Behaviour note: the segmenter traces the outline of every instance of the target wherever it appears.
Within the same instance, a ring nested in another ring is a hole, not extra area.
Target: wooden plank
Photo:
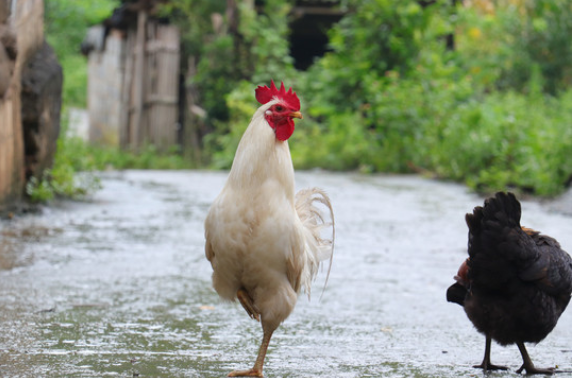
[[[149,117],[151,124],[151,141],[156,145],[158,149],[164,151],[177,143],[178,95],[178,84],[179,56],[178,49],[172,48],[179,45],[178,31],[175,27],[155,24],[152,31],[153,39],[149,41],[147,51],[149,55],[149,72],[148,76],[149,84],[149,95],[146,102],[149,112]]]
[[[170,52],[176,54],[178,54],[180,48],[170,41],[158,40],[152,40],[147,44],[146,49],[147,52]]]
[[[144,139],[143,120],[145,88],[145,34],[147,19],[147,14],[145,10],[140,10],[138,13],[138,17],[137,32],[135,50],[134,80],[133,84],[134,112],[132,120],[133,130],[133,146],[135,149],[139,149]]]

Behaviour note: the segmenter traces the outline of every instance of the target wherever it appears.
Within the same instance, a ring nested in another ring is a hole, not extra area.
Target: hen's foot
[[[508,370],[508,367],[504,366],[490,364],[486,364],[484,362],[479,365],[473,365],[473,368],[479,368],[485,370],[483,371],[492,370]]]
[[[255,320],[260,321],[260,311],[254,306],[253,301],[249,294],[243,289],[239,289],[237,292],[237,297],[239,301],[250,317]],[[258,376],[257,374],[253,376]],[[261,376],[263,375],[258,375]]]
[[[521,373],[524,370],[526,370],[527,375],[536,374],[540,374],[551,375],[555,373],[555,368],[550,368],[544,369],[536,368],[530,358],[523,342],[517,342],[517,345],[521,353],[523,360],[523,364],[517,371],[517,373]]]
[[[227,377],[263,377],[263,375],[262,370],[261,370],[253,368],[252,369],[239,371],[239,370],[233,371],[227,375],[229,376]]]
[[[491,352],[491,347],[492,339],[491,337],[487,335],[486,337],[486,341],[485,352],[484,357],[480,365],[475,365],[472,367],[483,369],[485,372],[491,370],[508,370],[508,367],[496,365],[492,365],[490,356]]]
[[[520,374],[523,370],[525,370],[527,375],[538,374],[552,375],[556,373],[555,368],[547,368],[545,369],[541,368],[537,368],[533,365],[529,366],[525,366],[525,364],[523,364],[516,372]]]

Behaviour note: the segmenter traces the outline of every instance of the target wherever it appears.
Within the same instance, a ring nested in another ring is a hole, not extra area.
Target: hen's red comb
[[[287,92],[282,81],[280,89],[277,89],[272,79],[270,87],[264,86],[258,86],[255,91],[255,95],[257,100],[260,104],[265,104],[274,99],[279,99],[286,103],[291,108],[296,111],[300,111],[300,102],[295,92],[293,92],[291,87]]]

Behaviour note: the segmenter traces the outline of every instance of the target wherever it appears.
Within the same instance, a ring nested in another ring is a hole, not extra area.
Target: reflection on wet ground
[[[232,369],[249,367],[253,362],[261,336],[261,329],[238,305],[220,302],[210,285],[210,266],[203,256],[203,221],[210,204],[224,183],[226,173],[202,172],[131,171],[103,175],[104,188],[90,202],[62,202],[44,210],[42,214],[22,216],[0,223],[0,377],[223,377]],[[338,227],[336,252],[329,283],[320,302],[318,298],[325,273],[316,284],[311,302],[301,296],[293,315],[277,330],[270,347],[265,370],[266,377],[444,377],[477,376],[483,374],[470,366],[481,361],[485,340],[472,327],[460,307],[446,302],[444,294],[466,253],[467,233],[463,215],[483,200],[460,185],[432,181],[415,176],[367,176],[313,172],[296,173],[298,187],[319,186],[327,190],[332,198]],[[565,249],[572,251],[572,218],[560,212],[558,201],[547,203],[523,201],[523,223],[557,238]],[[529,352],[535,364],[572,370],[572,310],[567,311],[552,334],[537,346],[530,346]],[[513,371],[493,373],[489,376],[515,376],[521,362],[517,348],[493,345],[492,362],[508,365]]]

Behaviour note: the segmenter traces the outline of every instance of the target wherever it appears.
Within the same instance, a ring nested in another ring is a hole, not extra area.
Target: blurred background
[[[238,141],[257,105],[253,89],[274,80],[294,89],[301,99],[305,120],[299,123],[290,143],[296,169],[320,168],[338,171],[415,173],[463,183],[482,193],[505,188],[540,196],[553,196],[565,190],[572,178],[572,91],[570,87],[572,80],[572,4],[566,0],[246,0],[101,0],[93,3],[68,0],[0,0],[0,208],[6,209],[23,200],[42,202],[58,196],[80,197],[100,188],[98,176],[84,172],[132,168],[180,169],[185,168],[229,169]]]

